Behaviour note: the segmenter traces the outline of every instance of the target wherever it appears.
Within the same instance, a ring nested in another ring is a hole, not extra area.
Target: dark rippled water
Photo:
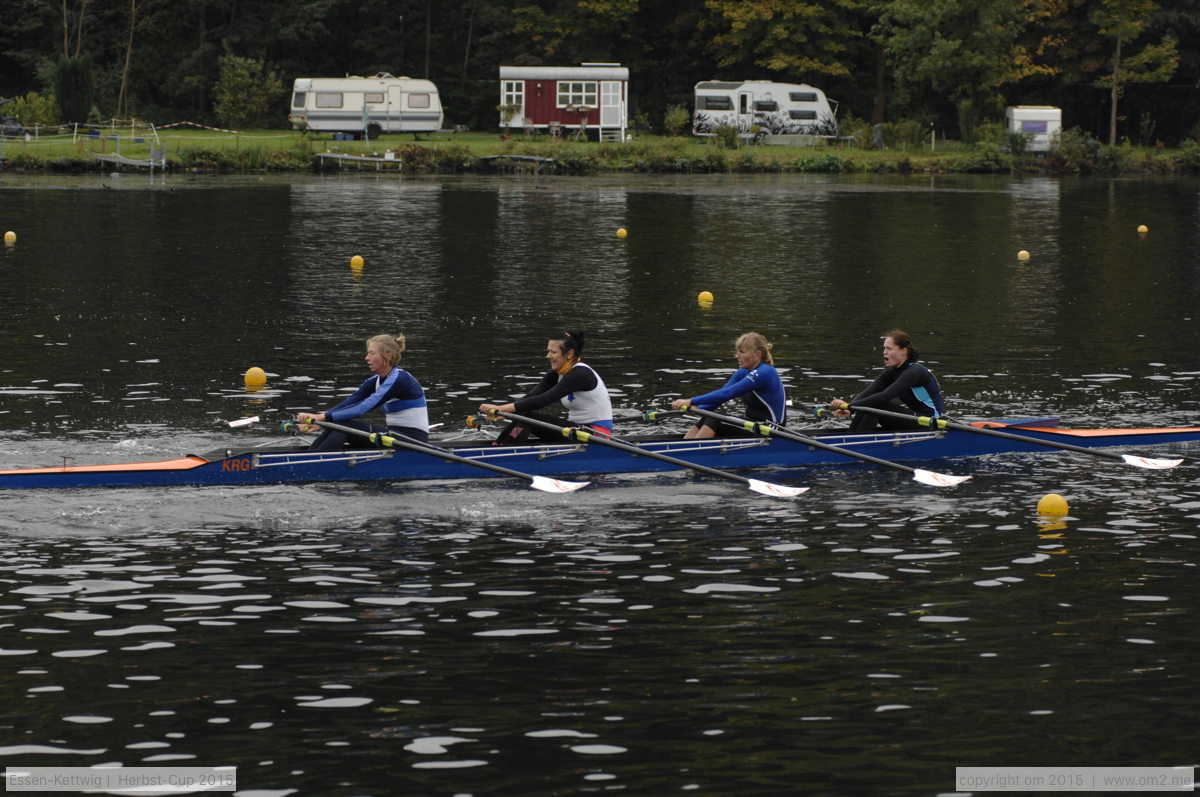
[[[919,487],[900,474],[859,466],[778,475],[813,489],[788,503],[687,474],[604,477],[580,493],[553,497],[501,482],[0,493],[0,759],[6,765],[237,765],[240,795],[679,793],[726,794],[935,794],[952,792],[956,766],[1165,766],[1194,764],[1197,526],[1200,510],[1195,451],[1175,472],[1135,471],[1098,458],[1063,455],[996,457],[941,467],[976,477],[951,491]],[[361,339],[384,330],[409,334],[405,364],[427,385],[442,437],[474,436],[460,421],[482,399],[506,397],[537,376],[545,332],[564,324],[585,326],[627,432],[641,408],[721,383],[736,333],[755,327],[772,338],[797,408],[851,390],[876,369],[878,333],[903,324],[935,365],[951,403],[965,417],[1060,414],[1074,426],[1194,423],[1197,183],[759,178],[414,181],[395,179],[156,181],[129,176],[64,181],[0,177],[0,226],[19,235],[0,255],[0,466],[141,460],[272,438],[266,428],[231,432],[224,421],[255,413],[269,420],[330,403],[363,377]],[[1051,490],[1068,496],[1072,514],[1055,524],[1035,516],[1036,499]],[[240,374],[254,364],[272,373],[266,390],[246,392]],[[718,296],[710,311],[694,304],[701,288]]]

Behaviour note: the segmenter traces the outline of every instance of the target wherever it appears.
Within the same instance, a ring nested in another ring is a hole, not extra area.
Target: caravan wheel
[[[373,123],[369,123],[366,131],[368,140],[377,140],[381,133],[381,128],[379,124]]]

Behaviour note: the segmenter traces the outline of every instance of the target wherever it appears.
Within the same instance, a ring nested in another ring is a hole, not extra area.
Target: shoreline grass
[[[159,132],[157,142],[145,133],[117,138],[63,135],[4,141],[0,150],[0,170],[21,173],[88,173],[114,171],[118,167],[95,158],[96,154],[118,154],[131,159],[148,159],[152,146],[165,145],[169,172],[211,173],[320,172],[355,166],[319,157],[321,153],[381,157],[390,151],[404,173],[490,173],[547,169],[559,174],[650,173],[857,173],[934,174],[957,173],[996,174],[1200,174],[1200,145],[1188,143],[1182,149],[1066,145],[1042,157],[1010,154],[993,145],[939,142],[936,149],[925,146],[871,150],[849,145],[802,147],[742,144],[726,149],[714,139],[637,135],[625,143],[601,143],[479,133],[439,133],[417,136],[388,135],[374,141],[335,141],[329,136],[318,137],[294,131],[264,130],[232,133],[192,130]],[[370,162],[358,168],[378,168]]]

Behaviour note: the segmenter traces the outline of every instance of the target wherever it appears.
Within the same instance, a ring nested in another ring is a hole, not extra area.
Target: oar
[[[1061,449],[1120,461],[1133,466],[1149,469],[1171,469],[1182,463],[1183,459],[1158,459],[1099,450],[1071,444],[1047,440],[986,428],[978,427],[942,418],[933,418],[926,416],[916,416],[865,406],[851,405],[851,410],[871,413],[876,415],[910,421],[922,426],[944,430],[948,429],[964,431],[993,436],[1029,444]]]
[[[697,415],[710,418],[735,427],[739,427],[756,434],[778,437],[807,445],[822,450],[912,474],[913,479],[923,484],[937,487],[958,485],[972,477],[940,473],[912,467],[823,442],[811,437],[787,430],[736,417],[724,415],[688,405],[686,410]],[[647,413],[647,420],[653,420],[655,416]]]
[[[752,491],[768,496],[782,498],[793,498],[808,490],[808,487],[792,487],[749,478],[729,472],[697,464],[656,452],[647,450],[637,445],[599,433],[593,433],[584,428],[569,426],[565,427],[516,414],[494,410],[488,414],[497,415],[522,424],[531,425],[558,432],[568,439],[586,443],[595,443],[617,449],[632,454],[658,460],[663,462],[709,475],[740,482],[747,485]]]
[[[561,493],[572,492],[588,485],[591,482],[574,482],[528,474],[501,466],[457,455],[445,449],[433,445],[410,441],[388,435],[366,431],[327,421],[311,421],[312,424],[344,433],[365,438],[375,445],[392,448],[400,448],[440,458],[452,462],[469,465],[513,477],[529,480],[533,488],[544,492]],[[296,422],[286,421],[280,426],[285,429]]]

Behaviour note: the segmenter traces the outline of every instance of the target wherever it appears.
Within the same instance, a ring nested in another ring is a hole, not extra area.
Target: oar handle
[[[662,410],[648,409],[643,411],[642,416],[643,421],[649,423],[656,423],[668,418],[679,416],[686,412],[682,410]]]

